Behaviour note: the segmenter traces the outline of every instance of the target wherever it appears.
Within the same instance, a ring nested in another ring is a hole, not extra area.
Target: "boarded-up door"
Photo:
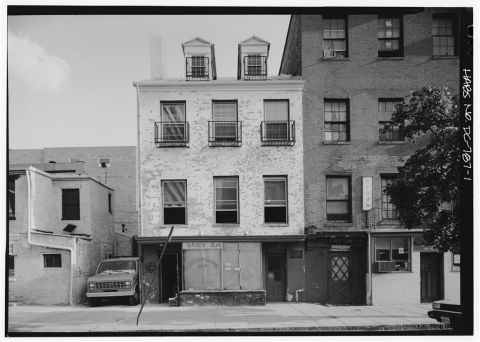
[[[240,289],[240,278],[239,255],[239,248],[238,243],[223,243],[223,279],[224,290],[236,290]]]
[[[261,243],[242,243],[224,243],[223,253],[223,279],[224,289],[229,290],[236,290],[240,289],[245,290],[253,290],[261,288]]]
[[[441,279],[442,259],[443,255],[440,253],[421,253],[420,258],[421,284],[421,302],[432,302],[436,300],[442,299],[442,286]]]

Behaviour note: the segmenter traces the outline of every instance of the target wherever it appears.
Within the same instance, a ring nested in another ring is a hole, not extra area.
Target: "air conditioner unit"
[[[336,53],[335,50],[331,49],[324,49],[323,52],[323,57],[326,58],[332,58],[336,57]]]
[[[396,262],[388,261],[380,261],[376,262],[376,268],[377,272],[383,273],[388,272],[394,272],[395,270]]]

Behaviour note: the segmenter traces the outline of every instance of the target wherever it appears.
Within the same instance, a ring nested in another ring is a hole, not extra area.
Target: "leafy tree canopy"
[[[459,239],[460,231],[456,201],[459,193],[460,178],[457,168],[460,162],[461,151],[458,138],[459,120],[459,110],[458,97],[451,96],[446,87],[440,88],[425,87],[412,93],[408,102],[396,105],[392,118],[392,125],[405,125],[403,132],[405,137],[413,144],[419,136],[429,135],[428,142],[413,153],[399,170],[398,178],[386,190],[397,210],[401,221],[408,229],[422,227],[426,242],[442,251],[458,251],[460,243]],[[443,210],[446,204],[451,204],[450,210]]]

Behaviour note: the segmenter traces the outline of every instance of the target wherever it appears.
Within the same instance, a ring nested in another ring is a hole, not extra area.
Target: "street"
[[[442,330],[446,332],[447,327],[428,317],[426,312],[431,308],[430,304],[391,306],[329,306],[306,303],[273,303],[262,306],[214,306],[192,307],[170,307],[158,304],[145,306],[137,327],[136,320],[141,305],[132,307],[113,303],[98,307],[78,306],[33,306],[25,305],[9,306],[8,319],[8,329],[10,333],[69,333],[94,332],[135,333],[143,332],[150,333],[171,333],[175,332],[192,333],[227,333],[330,332],[352,332],[365,331],[372,332],[413,331],[432,332]]]

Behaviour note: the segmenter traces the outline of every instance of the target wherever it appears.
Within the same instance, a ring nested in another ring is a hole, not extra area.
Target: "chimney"
[[[161,37],[153,37],[150,39],[151,57],[150,55],[151,61],[151,79],[162,79],[164,76],[164,68],[162,56],[162,50]]]

